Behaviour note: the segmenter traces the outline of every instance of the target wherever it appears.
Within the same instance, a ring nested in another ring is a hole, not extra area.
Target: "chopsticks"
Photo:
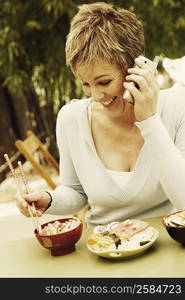
[[[26,194],[29,194],[30,192],[28,186],[27,180],[25,175],[21,161],[18,161],[18,164],[20,172],[23,182],[25,186],[26,192]],[[34,202],[32,202],[32,206],[34,210],[35,214],[36,222],[35,224],[35,220],[33,216],[31,208],[30,208],[28,204],[28,210],[30,210],[29,212],[31,217],[32,217],[33,220],[35,225],[36,225],[37,228],[39,233],[41,232],[41,228],[36,212],[36,210]]]
[[[16,174],[12,164],[7,154],[4,154],[4,156],[11,172],[12,174],[19,191],[22,196],[24,195],[23,189],[22,188],[19,182]],[[34,224],[38,232],[41,233],[41,226],[39,222],[37,217],[36,210],[34,202],[32,202],[32,206],[34,210],[35,214],[35,219],[34,217],[30,206],[28,203],[28,210]],[[29,194],[29,190],[25,174],[23,168],[22,164],[19,160],[18,165],[19,169],[21,176],[21,177],[23,181],[26,192],[26,194]]]

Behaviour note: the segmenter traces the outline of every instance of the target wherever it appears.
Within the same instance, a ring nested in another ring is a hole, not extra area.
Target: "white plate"
[[[144,245],[134,249],[130,250],[122,250],[104,251],[95,251],[87,242],[87,246],[90,251],[95,254],[102,257],[114,259],[123,258],[127,258],[138,255],[142,253],[152,246],[157,239],[159,235],[159,234],[158,230],[152,227],[150,227],[153,231],[153,237],[151,241]]]

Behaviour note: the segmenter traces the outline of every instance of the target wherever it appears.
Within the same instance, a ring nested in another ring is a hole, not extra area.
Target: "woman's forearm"
[[[69,214],[74,213],[80,210],[87,204],[87,196],[82,192],[79,191],[80,187],[77,186],[72,188],[64,185],[60,185],[53,191],[49,191],[50,194],[52,198],[52,202],[50,207],[45,211],[49,214]]]
[[[185,158],[183,155],[185,152],[185,137],[184,140],[184,146],[181,142],[181,149],[177,148],[177,147],[173,142],[160,118],[159,114],[155,114],[155,115],[144,121],[135,123],[139,127],[144,138],[154,164],[158,173],[159,179],[162,186],[169,200],[173,203],[174,207],[178,209],[182,209],[185,205]]]

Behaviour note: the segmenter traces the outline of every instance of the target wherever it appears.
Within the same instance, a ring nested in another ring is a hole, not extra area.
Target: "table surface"
[[[86,242],[88,237],[92,231],[91,227],[84,229],[81,239],[76,245],[76,251],[68,255],[56,257],[51,256],[50,251],[42,247],[35,238],[33,232],[33,225],[31,219],[20,215],[12,215],[0,219],[0,226],[1,230],[0,239],[0,277],[19,277],[23,278],[38,277],[83,278],[106,278],[110,277],[119,278],[127,278],[174,277],[185,277],[184,256],[185,252],[185,248],[170,238],[163,225],[161,218],[157,218],[145,219],[148,223],[159,231],[159,237],[152,247],[139,256],[120,260],[111,260],[100,257],[92,253],[87,249]],[[61,218],[61,216],[42,216],[42,222]]]

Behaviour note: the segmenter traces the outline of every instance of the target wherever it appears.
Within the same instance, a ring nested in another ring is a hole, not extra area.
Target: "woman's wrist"
[[[135,124],[137,123],[138,124],[143,124],[151,120],[157,116],[158,116],[158,112],[156,112],[152,114],[145,119],[139,120],[136,121]]]

